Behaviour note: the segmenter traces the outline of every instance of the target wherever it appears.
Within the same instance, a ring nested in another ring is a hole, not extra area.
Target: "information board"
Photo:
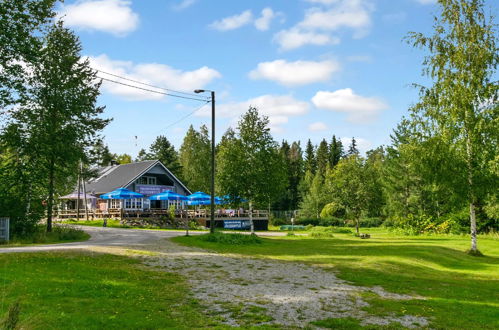
[[[224,220],[224,228],[227,229],[249,229],[250,227],[250,221],[248,220]]]

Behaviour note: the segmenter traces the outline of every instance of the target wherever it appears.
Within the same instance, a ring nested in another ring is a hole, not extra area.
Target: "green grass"
[[[228,233],[216,232],[212,234],[201,235],[199,239],[206,242],[216,243],[224,245],[244,245],[261,244],[263,239],[255,235],[251,235],[236,233]]]
[[[107,219],[107,227],[114,228],[123,228],[128,229],[132,228],[135,229],[152,230],[179,231],[186,230],[183,228],[172,229],[166,228],[161,228],[156,226],[148,225],[139,227],[137,226],[132,226],[124,224],[121,224],[119,219]],[[104,219],[92,220],[87,221],[83,220],[77,221],[73,219],[61,221],[62,224],[79,225],[84,226],[99,227],[103,227]],[[189,231],[204,231],[206,230],[194,229],[189,228]]]
[[[74,252],[19,254],[0,254],[0,328],[9,308],[19,301],[20,307],[20,320],[17,328],[30,329],[183,329],[202,328],[219,325],[216,321],[201,314],[204,307],[191,297],[188,287],[184,279],[178,275],[146,269],[135,259],[114,255]]]
[[[391,292],[425,296],[426,300],[397,301],[381,299],[375,295],[365,296],[371,305],[367,309],[372,313],[380,315],[391,313],[399,315],[408,314],[425,316],[431,320],[431,327],[439,329],[499,329],[499,240],[497,236],[480,236],[478,243],[484,257],[474,257],[465,253],[470,243],[468,237],[455,235],[413,236],[399,236],[379,228],[367,229],[363,227],[362,232],[372,234],[370,239],[362,240],[350,234],[335,233],[333,238],[315,238],[299,236],[276,237],[262,239],[263,244],[240,246],[208,242],[197,236],[189,237],[176,237],[174,241],[191,246],[196,246],[224,253],[236,253],[266,258],[303,262],[332,268],[339,277],[361,286],[381,286]]]
[[[4,243],[0,243],[0,248],[5,247],[23,246],[27,245],[38,244],[51,244],[84,241],[89,239],[90,235],[79,229],[68,226],[60,225],[54,225],[52,232],[47,233],[45,225],[39,225],[33,233],[28,236],[24,237],[12,237],[8,244]]]

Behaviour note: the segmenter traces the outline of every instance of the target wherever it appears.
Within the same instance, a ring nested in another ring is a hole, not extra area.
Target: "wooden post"
[[[80,195],[81,185],[80,187],[81,181],[80,182],[81,177],[81,174],[79,170],[78,172],[77,181],[78,179],[77,188],[77,199],[76,203],[77,219],[75,220],[79,221],[80,215]]]
[[[86,221],[89,221],[88,210],[88,204],[87,206],[88,200],[87,202],[86,187],[85,182],[83,178],[83,165],[81,161],[80,163],[80,168],[81,178],[83,189],[84,201],[85,213]]]

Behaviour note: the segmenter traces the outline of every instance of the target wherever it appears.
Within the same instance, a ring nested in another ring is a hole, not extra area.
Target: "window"
[[[143,176],[136,180],[137,185],[138,184],[145,185],[156,185],[157,183],[156,177]]]
[[[130,200],[125,200],[125,209],[142,209],[142,199],[128,199]]]

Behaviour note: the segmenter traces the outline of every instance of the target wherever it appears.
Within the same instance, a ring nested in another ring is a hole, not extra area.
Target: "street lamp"
[[[210,224],[210,233],[214,233],[215,229],[215,92],[210,90],[197,89],[193,92],[197,94],[201,93],[210,92],[211,94],[212,113],[211,142],[211,193]]]

